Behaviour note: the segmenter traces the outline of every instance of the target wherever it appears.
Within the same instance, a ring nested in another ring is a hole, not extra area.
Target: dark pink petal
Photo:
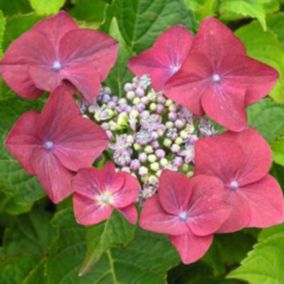
[[[54,149],[54,153],[64,166],[69,169],[75,171],[83,167],[87,167],[91,165],[101,154],[106,148],[108,143],[108,139],[103,129],[92,121],[82,117],[78,117],[69,121],[69,124],[61,134],[60,136],[54,137],[55,148]]]
[[[138,216],[137,210],[135,206],[136,205],[129,205],[129,206],[122,208],[118,209],[123,216],[127,219],[129,223],[134,224],[137,222]]]
[[[193,37],[189,31],[185,27],[178,25],[168,29],[158,37],[152,48],[149,49],[132,58],[129,62],[128,66],[130,70],[134,73],[139,76],[147,74],[151,77],[152,83],[155,90],[161,90],[164,86],[168,79],[170,79],[179,69],[183,63],[189,52],[192,43]]]
[[[47,150],[43,149],[38,149],[33,152],[31,159],[31,164],[35,173],[39,179],[42,185],[46,191],[49,197],[54,203],[58,203],[73,193],[73,190],[71,184],[71,180],[74,175],[74,173],[68,170],[64,167],[61,164],[58,160],[52,153]]]
[[[222,63],[220,73],[223,68],[225,78],[229,81],[231,85],[246,88],[247,90],[245,104],[251,104],[259,100],[263,97],[267,95],[271,90],[275,84],[279,76],[278,72],[276,70],[269,66],[244,55],[236,55],[226,58]]]
[[[170,236],[170,239],[173,245],[175,246],[179,253],[183,263],[185,264],[189,264],[195,262],[201,258],[202,258],[209,248],[213,240],[213,236],[211,235],[202,237],[196,236],[190,232],[182,235],[172,236]]]
[[[101,177],[103,176],[101,171],[97,169],[93,168],[81,168],[76,175],[72,180],[72,184],[74,191],[88,199],[93,201],[93,203],[96,203],[96,199],[99,194],[105,189],[104,186],[104,182]]]
[[[70,124],[70,120],[77,117],[82,115],[79,108],[72,97],[73,90],[64,86],[60,86],[50,95],[40,115],[40,119],[38,123],[39,132],[40,136],[47,139],[52,138],[60,137],[64,131]]]
[[[109,218],[112,214],[112,207],[107,205],[105,206],[101,206],[95,203],[94,200],[88,198],[78,193],[75,193],[73,197],[73,204],[74,212],[77,223],[87,226],[94,225],[99,223]]]
[[[224,57],[240,54],[245,54],[245,49],[241,41],[234,35],[232,31],[218,20],[210,17],[208,17],[202,21],[201,25],[197,34],[194,39],[191,52],[194,53],[201,53],[207,56],[213,64],[213,66],[218,66],[222,62]]]
[[[139,192],[141,188],[140,184],[136,177],[135,177],[128,173],[124,172],[121,172],[116,174],[116,178],[114,179],[114,183],[115,181],[119,176],[123,176],[124,180],[124,182],[121,188],[114,193],[114,207],[122,209],[120,208],[126,207],[130,205],[135,202],[138,196]]]
[[[60,44],[59,58],[63,65],[68,63],[68,66],[73,65],[78,65],[83,63],[93,65],[94,69],[96,69],[100,76],[100,81],[104,80],[115,62],[117,56],[118,50],[118,43],[111,37],[101,32],[88,29],[78,29],[69,32],[64,36]]]
[[[89,63],[83,63],[81,64],[72,65],[63,69],[60,73],[61,78],[70,81],[82,94],[85,100],[90,104],[94,103],[99,93],[101,83],[100,74],[94,65]]]
[[[221,179],[225,183],[223,184],[228,184],[235,179],[243,161],[243,152],[241,146],[236,143],[232,143],[231,139],[227,139],[221,136],[217,137],[202,138],[197,141],[195,145],[195,175],[201,174],[215,176]]]
[[[51,66],[55,56],[53,48],[49,41],[42,34],[35,32],[30,31],[25,33],[13,42],[9,47],[5,53],[3,58],[0,64],[3,78],[10,88],[14,91],[20,96],[31,99],[41,95],[42,92],[36,88],[35,89],[34,83],[31,79],[29,73],[29,65],[42,65]]]
[[[207,115],[218,123],[227,128],[233,131],[241,131],[248,127],[246,122],[245,101],[245,90],[241,90],[236,88],[233,88],[227,84],[217,83],[207,88],[202,97],[202,106],[204,110]]]
[[[181,69],[169,80],[165,86],[164,91],[165,95],[177,103],[186,107],[192,112],[197,115],[203,115],[204,113],[201,103],[201,98],[204,93],[207,89],[211,81],[207,79],[212,77],[213,71],[209,61],[201,54],[196,54],[192,55],[190,54],[186,59]]]
[[[223,182],[217,178],[203,175],[192,177],[191,181],[192,189],[192,194],[189,206],[189,209],[188,213],[189,217],[187,223],[194,235],[199,236],[206,236],[211,234],[217,231],[224,222],[230,215],[230,207],[223,201],[224,187]]]
[[[34,171],[31,165],[31,157],[34,150],[40,146],[40,141],[36,137],[36,125],[40,114],[34,111],[30,111],[23,114],[18,120],[10,132],[7,138],[6,142],[6,146],[11,154],[18,160],[23,167],[29,174],[34,175]]]
[[[70,31],[78,28],[78,27],[75,21],[66,13],[62,11],[63,12],[60,12],[54,16],[49,17],[41,21],[35,25],[31,30],[36,31],[42,33],[51,43],[54,47],[57,52],[59,48],[59,43],[62,38],[66,33]]]
[[[243,153],[243,161],[241,165],[236,178],[239,184],[244,185],[254,182],[260,179],[266,175],[270,168],[272,163],[272,156],[270,147],[264,138],[253,128],[250,128],[246,130],[239,133],[228,132],[222,135],[225,139],[231,139],[232,143],[237,143],[241,146]]]
[[[248,204],[250,211],[250,221],[248,225],[250,227],[255,227],[264,228],[279,224],[283,222],[283,208],[284,210],[283,194],[281,189],[274,177],[268,175],[263,178],[257,182],[251,184],[238,189],[243,193],[245,199]]]
[[[33,83],[38,89],[47,91],[51,92],[55,90],[62,82],[62,80],[60,72],[56,71],[53,70],[50,66],[42,65],[33,65],[29,67],[28,71],[29,75],[33,82]]]
[[[224,200],[231,206],[231,213],[227,220],[221,226],[218,231],[220,233],[229,233],[238,231],[248,226],[250,221],[250,209],[248,203],[249,202],[245,199],[241,189],[237,190],[227,189],[225,192],[224,196]]]
[[[192,191],[192,187],[190,181],[187,177],[180,173],[174,172],[168,170],[164,170],[161,175],[159,181],[159,195],[158,193],[160,203],[163,209],[169,214],[178,215],[180,212],[188,209],[188,205]]]
[[[140,225],[143,229],[148,230],[154,232],[167,234],[174,235],[178,235],[186,233],[188,229],[185,222],[181,222],[177,216],[171,215],[164,211],[160,204],[159,200],[157,196],[153,196],[152,198],[148,199],[145,203],[141,214]]]

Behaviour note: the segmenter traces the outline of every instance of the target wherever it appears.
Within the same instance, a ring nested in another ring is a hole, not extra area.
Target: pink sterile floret
[[[41,95],[43,90],[51,92],[65,80],[71,82],[82,94],[88,103],[93,103],[99,92],[100,83],[105,79],[110,69],[114,64],[117,56],[118,48],[117,42],[109,36],[101,32],[83,28],[79,28],[72,18],[64,12],[61,12],[56,15],[43,20],[38,23],[29,31],[25,33],[13,42],[7,50],[0,64],[2,76],[6,82],[19,96],[30,99],[35,98]]]
[[[185,106],[196,115],[202,115],[205,113],[214,120],[225,127],[233,131],[241,131],[247,127],[245,107],[259,100],[266,95],[272,88],[278,78],[278,72],[269,66],[259,62],[247,56],[243,45],[233,32],[219,21],[213,18],[206,18],[201,24],[200,28],[193,41],[190,52],[185,61],[178,72],[168,80],[164,89],[165,95],[177,103]]]
[[[171,241],[178,251],[183,262],[187,264],[194,262],[203,256],[210,246],[213,239],[213,233],[217,231],[230,214],[230,206],[223,202],[222,198],[224,191],[224,187],[221,180],[217,178],[208,176],[200,175],[190,179],[179,173],[166,170],[162,172],[160,179],[158,194],[147,200],[142,210],[140,223],[141,227],[147,230],[160,233],[168,234]]]
[[[130,223],[135,223],[138,216],[136,208],[134,204],[138,196],[140,189],[140,185],[137,179],[127,172],[116,172],[114,164],[109,161],[102,170],[91,168],[86,168],[80,169],[77,175],[73,179],[72,184],[75,192],[73,201],[75,217],[78,223],[87,226],[96,224],[109,218],[112,214],[113,209],[117,209]]]
[[[174,74],[178,72],[187,56],[191,47],[193,37],[189,31],[184,27],[180,25],[177,25],[167,30],[157,38],[152,48],[149,49],[132,58],[129,62],[128,68],[138,76],[141,76],[145,74],[149,75],[151,79],[153,88],[157,91],[162,90],[165,84]]]
[[[107,146],[108,142],[107,137],[103,129],[91,121],[83,117],[71,94],[64,87],[58,87],[50,96],[41,113],[34,111],[30,111],[23,114],[16,123],[10,132],[6,141],[6,145],[11,154],[16,158],[30,175],[36,175],[45,189],[49,197],[53,202],[58,203],[72,193],[71,179],[79,168],[90,166],[94,160],[98,157]]]
[[[219,232],[234,232],[246,227],[268,227],[283,222],[283,195],[280,187],[276,180],[268,173],[271,163],[271,152],[269,146],[256,130],[250,128],[240,133],[228,132],[219,136],[201,139],[196,143],[195,150],[195,175],[204,174],[214,176],[222,180],[225,187],[224,199],[232,208],[231,214],[227,221],[220,227]]]

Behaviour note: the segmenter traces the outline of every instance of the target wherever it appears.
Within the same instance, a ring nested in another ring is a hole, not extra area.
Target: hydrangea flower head
[[[180,25],[177,25],[168,29],[157,38],[152,48],[149,49],[132,58],[129,62],[128,68],[138,76],[149,75],[152,81],[153,88],[157,91],[162,90],[165,84],[174,74],[178,72],[187,56],[191,47],[193,37],[189,31],[184,27]]]
[[[166,99],[162,92],[155,92],[151,87],[151,83],[148,76],[136,77],[131,81],[125,84],[124,88],[126,92],[125,97],[119,98],[112,94],[108,88],[102,88],[101,94],[95,104],[89,106],[85,114],[91,117],[106,130],[110,140],[108,152],[109,155],[118,169],[132,173],[138,178],[142,185],[142,189],[139,195],[139,200],[142,201],[153,195],[157,191],[159,177],[163,169],[168,169],[182,172],[189,176],[193,174],[194,148],[194,143],[201,137],[215,134],[215,130],[213,126],[206,118],[200,119],[196,117],[184,107],[180,107],[170,100]],[[97,115],[102,112],[108,115]]]
[[[225,187],[224,199],[232,208],[231,214],[227,221],[220,228],[219,232],[234,232],[246,227],[268,227],[282,222],[284,217],[283,212],[283,195],[280,187],[275,179],[271,176],[268,173],[272,161],[270,148],[266,141],[258,134],[256,130],[251,128],[239,133],[228,132],[219,136],[201,139],[196,143],[195,150],[195,175],[203,174],[217,177],[222,180]]]
[[[158,194],[152,197],[145,202],[141,215],[140,225],[143,229],[160,233],[168,234],[173,244],[178,251],[183,262],[187,264],[194,262],[203,256],[208,249],[213,239],[213,233],[217,231],[228,216],[230,211],[229,206],[222,201],[222,197],[224,188],[222,183],[218,178],[199,175],[190,179],[179,173],[166,170],[162,172],[160,179]]]
[[[1,62],[1,72],[4,80],[19,96],[30,99],[35,98],[41,95],[43,91],[52,91],[65,80],[69,81],[73,85],[81,92],[85,100],[89,103],[93,103],[99,92],[100,83],[105,79],[111,67],[113,66],[116,59],[118,48],[117,42],[109,36],[101,32],[83,28],[79,28],[72,18],[62,11],[56,15],[43,20],[37,24],[29,31],[25,33],[13,42],[7,50]]]
[[[58,203],[72,193],[71,179],[80,168],[90,166],[94,160],[98,157],[107,146],[108,140],[104,130],[93,122],[88,119],[84,118],[69,91],[62,87],[58,87],[50,96],[41,113],[30,111],[23,114],[16,123],[10,132],[6,141],[6,145],[11,154],[18,160],[26,171],[31,175],[36,175],[46,191],[49,197],[53,202]]]
[[[202,22],[199,30],[193,41],[191,50],[184,63],[178,72],[174,76],[170,78],[165,87],[165,95],[178,103],[187,107],[196,115],[202,115],[205,113],[211,118],[223,126],[233,131],[241,131],[247,127],[245,108],[248,104],[254,103],[266,95],[272,88],[278,78],[278,72],[272,68],[251,58],[246,55],[245,50],[241,42],[233,33],[230,29],[214,18],[207,18]]]
[[[96,224],[110,217],[114,208],[121,212],[130,223],[135,223],[138,215],[134,203],[137,198],[140,189],[140,185],[137,179],[130,174],[125,172],[115,172],[115,166],[109,161],[102,170],[100,170],[93,168],[86,168],[80,169],[77,175],[73,179],[72,184],[75,192],[73,201],[75,216],[78,223],[87,226]]]

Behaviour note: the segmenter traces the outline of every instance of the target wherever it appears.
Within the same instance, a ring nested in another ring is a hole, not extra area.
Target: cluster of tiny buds
[[[100,96],[96,103],[88,107],[89,116],[93,116],[96,122],[104,128],[110,140],[109,146],[109,150],[118,169],[129,172],[138,177],[142,185],[142,190],[140,194],[141,200],[151,197],[157,190],[159,177],[163,169],[168,169],[182,172],[188,176],[193,175],[194,153],[194,143],[202,136],[209,136],[215,133],[215,129],[205,117],[198,118],[186,109],[177,105],[160,93],[155,92],[151,87],[151,83],[148,76],[136,77],[131,82],[124,85],[125,96],[121,98],[111,95],[110,89],[106,87],[101,89]]]

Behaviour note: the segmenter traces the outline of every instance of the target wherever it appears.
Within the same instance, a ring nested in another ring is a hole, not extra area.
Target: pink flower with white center
[[[190,179],[179,173],[164,170],[160,177],[158,194],[154,196],[146,201],[141,214],[140,226],[146,230],[159,233],[168,234],[172,243],[178,251],[183,262],[187,264],[194,262],[201,258],[211,245],[213,238],[213,233],[217,231],[230,214],[230,207],[222,201],[224,189],[222,181],[217,178],[208,176],[201,175]]]
[[[84,28],[79,28],[73,19],[64,12],[61,12],[56,15],[43,20],[38,23],[30,30],[22,35],[11,44],[5,53],[3,58],[0,63],[1,71],[3,78],[10,88],[20,96],[25,98],[32,99],[41,95],[45,91],[52,91],[66,80],[72,83],[82,94],[85,100],[90,104],[94,102],[99,93],[100,84],[106,77],[109,71],[114,64],[117,56],[118,48],[117,42],[109,36],[101,32]]]
[[[78,223],[87,226],[99,223],[111,217],[114,208],[117,210],[131,223],[135,223],[137,219],[137,211],[134,203],[138,196],[140,189],[140,185],[137,179],[130,174],[125,172],[116,172],[114,164],[108,162],[101,171],[94,168],[86,168],[80,169],[77,175],[73,179],[72,184],[75,192],[73,201],[75,216]]]
[[[146,74],[150,76],[153,88],[157,91],[162,90],[165,84],[174,74],[178,72],[189,53],[193,38],[192,34],[187,29],[181,25],[177,25],[168,29],[157,38],[152,48],[149,49],[130,59],[128,66],[130,70],[138,76],[141,76]]]
[[[240,131],[245,129],[247,125],[245,109],[248,104],[252,104],[268,94],[273,87],[279,75],[277,71],[271,67],[253,59],[247,56],[243,45],[233,32],[219,21],[213,18],[207,18],[202,22],[199,30],[193,41],[191,50],[179,71],[172,77],[168,80],[164,89],[165,95],[179,104],[185,106],[196,115],[202,115],[205,113],[213,120],[232,131]]]
[[[90,120],[82,117],[80,110],[69,91],[62,87],[58,87],[50,96],[41,113],[34,111],[30,111],[23,114],[16,123],[10,132],[6,141],[6,145],[9,151],[21,164],[26,171],[31,175],[36,175],[50,198],[55,203],[60,202],[72,193],[71,179],[80,168],[90,166],[97,157],[106,149],[108,142],[107,137],[103,129]]]
[[[254,227],[263,228],[272,226],[283,222],[283,211],[284,207],[283,196],[280,186],[272,176],[268,174],[272,161],[270,148],[268,144],[256,130],[251,128],[239,133],[228,132],[219,136],[200,139],[195,145],[195,175],[203,174],[217,177],[222,180],[225,187],[224,195],[224,199],[232,208],[231,214],[227,221],[220,227],[219,232],[234,232],[246,227]]]

